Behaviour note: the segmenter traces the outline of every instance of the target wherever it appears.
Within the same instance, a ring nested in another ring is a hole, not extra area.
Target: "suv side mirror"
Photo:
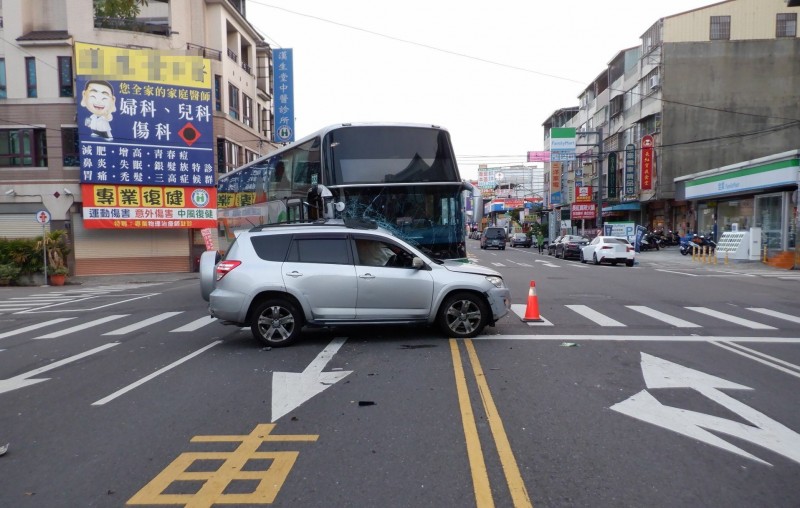
[[[424,261],[420,258],[416,256],[412,258],[412,268],[416,269],[420,269],[424,267]]]

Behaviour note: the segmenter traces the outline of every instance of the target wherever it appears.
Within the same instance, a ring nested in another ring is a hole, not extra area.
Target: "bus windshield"
[[[385,183],[449,182],[459,181],[459,176],[452,152],[448,133],[443,130],[401,126],[372,126],[343,128],[329,132],[324,142],[324,149],[330,156],[330,166],[327,171],[333,172],[327,180],[329,185]]]

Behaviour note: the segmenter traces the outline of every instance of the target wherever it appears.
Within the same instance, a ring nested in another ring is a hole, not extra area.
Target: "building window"
[[[26,75],[27,89],[27,97],[32,98],[36,98],[37,96],[36,63],[36,59],[33,57],[26,57],[25,60]]]
[[[7,99],[7,91],[6,72],[5,59],[0,57],[0,99]]]
[[[797,33],[797,13],[778,13],[776,19],[776,37],[796,37]]]
[[[0,133],[0,167],[47,167],[46,148],[46,136],[45,129],[2,129]]]
[[[66,127],[61,129],[62,149],[62,156],[63,166],[68,167],[80,167],[78,128]]]
[[[243,100],[243,116],[242,120],[245,125],[252,127],[253,125],[253,102],[251,98],[244,94],[242,94]]]
[[[218,173],[228,173],[238,168],[241,164],[241,154],[240,156],[241,147],[223,138],[217,138]]]
[[[215,107],[216,111],[222,111],[222,103],[221,90],[222,86],[221,85],[222,79],[220,75],[214,75],[214,85]]]
[[[59,97],[73,97],[74,95],[72,61],[72,57],[58,57],[59,87]]]
[[[229,85],[229,115],[233,118],[238,120],[240,113],[239,92],[238,88],[230,84]]]
[[[731,16],[711,16],[710,21],[710,40],[730,40]]]

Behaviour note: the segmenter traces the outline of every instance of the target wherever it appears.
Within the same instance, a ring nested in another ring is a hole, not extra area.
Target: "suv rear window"
[[[291,241],[292,235],[287,234],[285,235],[255,235],[250,238],[251,242],[258,257],[267,261],[283,262],[286,257],[287,250]]]
[[[488,238],[492,238],[494,239],[501,238],[505,238],[505,230],[501,228],[488,228],[485,232],[485,236]]]

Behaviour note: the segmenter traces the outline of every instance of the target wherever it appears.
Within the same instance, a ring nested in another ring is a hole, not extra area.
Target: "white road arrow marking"
[[[272,423],[278,419],[350,374],[353,371],[321,372],[326,365],[345,342],[347,338],[335,338],[305,369],[302,373],[273,372],[272,395]]]
[[[8,379],[0,380],[0,394],[46,381],[50,378],[34,379],[27,379],[45,372],[54,369],[115,346],[120,343],[109,343],[68,358],[54,362],[48,365]]]
[[[767,465],[771,464],[729,443],[704,429],[733,436],[760,446],[800,463],[800,435],[776,421],[720,391],[720,389],[750,390],[751,388],[646,354],[641,353],[641,366],[647,388],[692,388],[753,424],[749,425],[701,413],[663,405],[646,390],[642,391],[626,400],[614,405],[609,409],[684,435]]]

